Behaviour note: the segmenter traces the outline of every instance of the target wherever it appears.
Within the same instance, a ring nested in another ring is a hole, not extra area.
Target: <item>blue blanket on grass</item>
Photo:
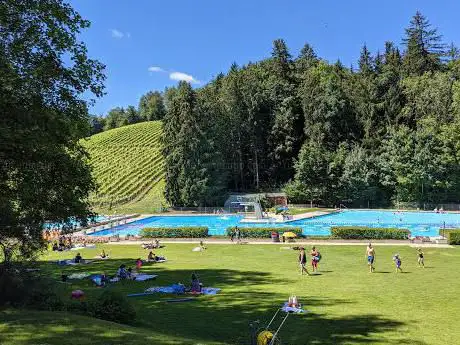
[[[159,293],[178,294],[184,294],[185,290],[183,286],[179,284],[174,284],[170,286],[168,286],[152,287],[145,290],[146,293]],[[201,290],[201,294],[208,295],[214,295],[218,293],[218,292],[222,290],[220,288],[204,287]]]

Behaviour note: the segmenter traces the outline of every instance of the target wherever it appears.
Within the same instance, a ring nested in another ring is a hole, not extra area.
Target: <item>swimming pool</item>
[[[47,222],[44,224],[44,228],[58,228],[62,227],[62,224]],[[97,216],[93,219],[95,223],[99,222],[103,222],[109,220],[109,217],[101,215],[99,216]],[[81,223],[73,219],[72,218],[69,222],[70,225],[73,226],[77,226],[77,227],[81,226]],[[92,220],[90,219],[86,220],[89,222]]]
[[[241,223],[243,216],[233,215],[219,216],[215,215],[197,216],[154,216],[127,224],[96,232],[90,235],[106,236],[115,234],[124,235],[130,234],[134,235],[138,234],[142,228],[151,227],[208,226],[210,235],[225,235],[227,228],[231,226],[248,227],[273,227],[280,228],[280,232],[291,227],[302,227],[304,235],[329,235],[331,225],[344,226],[348,225],[382,227],[393,227],[409,229],[413,236],[438,236],[440,227],[460,227],[460,214],[425,212],[402,212],[359,210],[347,210],[342,212],[301,220],[284,223]]]

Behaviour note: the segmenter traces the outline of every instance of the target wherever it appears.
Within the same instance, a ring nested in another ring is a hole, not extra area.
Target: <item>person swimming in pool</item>
[[[366,253],[368,262],[369,270],[370,273],[374,272],[375,269],[373,265],[375,258],[375,249],[373,248],[371,243],[369,243],[368,248],[367,246]]]

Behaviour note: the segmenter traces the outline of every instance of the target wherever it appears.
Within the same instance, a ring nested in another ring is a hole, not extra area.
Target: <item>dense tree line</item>
[[[120,107],[113,108],[104,116],[96,116],[94,115],[89,117],[90,135],[96,134],[103,131],[116,128],[135,123],[149,121],[162,120],[165,115],[165,110],[162,93],[155,91],[153,92],[148,92],[142,96],[139,102],[138,108],[131,105],[126,108]]]
[[[422,14],[416,13],[406,31],[402,49],[388,41],[381,51],[373,54],[364,46],[356,69],[344,67],[339,61],[331,64],[317,57],[312,47],[306,44],[296,58],[291,56],[283,39],[274,41],[272,57],[240,67],[234,64],[225,75],[221,74],[205,86],[194,91],[186,82],[168,90],[165,96],[166,114],[164,119],[166,172],[166,198],[174,205],[208,205],[218,202],[227,190],[243,191],[284,188],[294,202],[316,201],[329,205],[343,203],[366,206],[388,205],[400,201],[441,203],[439,202],[460,202],[460,62],[456,47],[446,49],[439,34]]]

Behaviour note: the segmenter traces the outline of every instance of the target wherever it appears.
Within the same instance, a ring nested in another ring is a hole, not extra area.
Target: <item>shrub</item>
[[[350,226],[345,226],[341,227],[331,227],[331,233],[332,237],[344,239],[396,239],[400,240],[409,239],[410,231],[406,229],[388,228],[374,228],[370,227]]]
[[[0,264],[0,305],[11,305],[17,307],[31,307],[35,309],[54,311],[63,309],[64,304],[56,291],[56,285],[54,281],[38,276],[32,272],[28,272],[20,265],[16,265],[8,267]]]
[[[142,237],[153,238],[162,238],[160,237],[169,238],[200,238],[208,236],[208,227],[170,227],[152,228],[143,228],[140,233]]]
[[[98,298],[88,303],[86,307],[90,315],[97,318],[120,323],[130,323],[135,319],[136,313],[132,305],[130,304],[125,296],[112,290],[104,290]]]
[[[239,227],[238,228],[242,237],[253,238],[271,238],[272,232],[276,232],[280,233],[280,235],[284,232],[293,232],[298,236],[302,236],[302,228],[298,227],[282,227],[284,228],[261,227],[257,228],[253,227],[249,228]],[[235,227],[228,227],[227,230],[227,235],[230,235],[230,233],[235,231]]]
[[[448,242],[448,244],[455,245],[460,245],[460,228],[456,229],[440,229],[439,231],[440,235],[446,238]]]

